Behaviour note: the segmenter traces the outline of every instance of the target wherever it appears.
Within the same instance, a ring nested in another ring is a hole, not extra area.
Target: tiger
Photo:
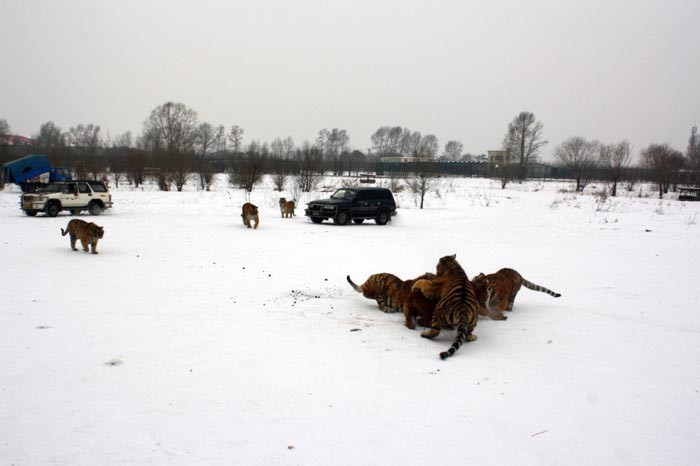
[[[245,203],[242,207],[242,212],[241,216],[244,224],[249,228],[251,228],[251,220],[254,221],[254,229],[257,229],[259,222],[258,207],[250,203]]]
[[[279,202],[282,218],[295,216],[295,202],[292,200],[287,202],[286,198],[282,197]]]
[[[104,234],[104,228],[91,222],[89,223],[79,219],[73,219],[68,222],[66,229],[61,228],[62,237],[68,234],[70,235],[71,248],[73,251],[77,251],[76,244],[76,240],[80,239],[84,251],[89,252],[88,245],[90,247],[92,254],[98,254],[97,249],[97,244],[99,239],[103,238]]]
[[[362,293],[364,297],[376,300],[379,309],[386,313],[403,312],[405,317],[405,325],[410,329],[415,329],[414,318],[418,317],[418,324],[424,326],[429,326],[429,322],[435,303],[426,298],[420,293],[411,291],[411,287],[416,280],[437,278],[434,274],[426,273],[414,279],[405,281],[390,273],[371,274],[362,285],[358,285],[353,282],[349,275],[345,278],[355,291]],[[426,323],[424,315],[429,319]]]
[[[474,288],[467,275],[456,259],[456,255],[440,257],[437,267],[437,279],[420,279],[413,284],[412,290],[421,292],[426,298],[437,300],[429,328],[420,334],[425,338],[435,338],[440,334],[442,327],[457,326],[456,336],[450,348],[438,355],[443,360],[451,356],[459,349],[463,342],[469,342],[477,339],[473,332],[477,324],[479,313],[479,307]]]
[[[503,320],[507,319],[502,313],[502,311],[512,311],[515,298],[521,287],[521,285],[533,290],[546,293],[556,298],[560,297],[561,294],[531,282],[522,277],[516,270],[508,268],[502,268],[495,273],[487,275],[481,273],[472,279],[472,283],[477,290],[478,299],[481,306],[490,314],[501,315]]]

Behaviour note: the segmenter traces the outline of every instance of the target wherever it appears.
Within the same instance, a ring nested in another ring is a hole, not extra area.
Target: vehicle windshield
[[[59,183],[51,183],[45,187],[37,191],[52,193],[55,193],[62,192],[63,188],[64,188],[65,184]]]
[[[349,199],[353,198],[355,194],[355,190],[345,189],[338,189],[331,197],[331,199]]]

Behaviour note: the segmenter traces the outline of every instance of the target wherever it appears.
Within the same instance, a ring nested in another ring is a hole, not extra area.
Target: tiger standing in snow
[[[62,236],[69,234],[70,236],[71,249],[77,252],[76,241],[80,239],[84,252],[89,252],[89,246],[92,254],[98,254],[97,250],[97,244],[99,239],[103,238],[104,234],[104,228],[89,221],[89,223],[79,219],[73,219],[68,222],[66,229],[61,228],[61,232]]]
[[[288,201],[283,196],[279,201],[281,213],[282,218],[290,218],[295,215],[295,204],[294,200]]]
[[[402,280],[398,277],[389,273],[377,273],[369,276],[362,285],[354,284],[349,275],[345,278],[355,291],[363,294],[365,298],[376,300],[379,309],[386,313],[403,312],[406,326],[411,329],[415,329],[414,319],[418,317],[418,324],[422,326],[429,326],[435,302],[428,299],[419,292],[410,290],[412,286],[418,279],[429,279],[436,278],[436,275],[429,273],[423,274],[415,279],[407,280]]]
[[[445,359],[453,355],[464,342],[474,341],[478,338],[472,333],[477,324],[479,313],[479,306],[473,286],[467,275],[456,259],[456,255],[440,257],[437,267],[437,278],[431,280],[425,279],[417,280],[411,288],[415,291],[419,291],[428,299],[437,300],[429,329],[422,332],[421,336],[425,338],[436,338],[444,327],[456,326],[457,334],[450,348],[446,351],[440,353],[440,358]]]
[[[502,311],[512,311],[515,298],[522,286],[532,290],[546,293],[556,298],[560,297],[561,294],[531,282],[522,277],[516,270],[509,268],[502,268],[495,273],[486,275],[482,273],[473,278],[472,282],[477,292],[477,296],[479,303],[492,318],[499,318],[494,316],[500,316],[501,321],[508,318],[502,314]]]
[[[250,203],[245,203],[242,207],[242,212],[241,216],[243,220],[244,225],[251,229],[251,222],[254,222],[254,229],[257,229],[259,222],[258,207]]]

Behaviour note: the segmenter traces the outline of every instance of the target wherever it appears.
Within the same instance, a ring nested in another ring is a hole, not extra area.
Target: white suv
[[[103,182],[97,181],[68,181],[50,183],[45,187],[33,193],[26,193],[21,196],[21,209],[29,216],[34,216],[41,211],[45,212],[48,216],[55,217],[63,210],[69,210],[74,216],[86,209],[91,215],[99,215],[104,209],[112,207],[111,195]]]

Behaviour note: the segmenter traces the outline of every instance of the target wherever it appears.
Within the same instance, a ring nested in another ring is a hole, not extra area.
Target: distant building
[[[36,140],[22,136],[9,134],[7,135],[0,136],[0,144],[14,146],[34,146],[37,144]]]
[[[505,150],[488,150],[487,153],[488,163],[494,165],[498,164],[513,163],[513,157],[511,157],[509,151]]]
[[[488,150],[488,164],[502,164],[507,163],[512,164],[519,163],[519,160],[513,156],[509,156],[509,151],[505,150]],[[541,163],[540,157],[535,155],[529,157],[528,164],[536,164]]]

